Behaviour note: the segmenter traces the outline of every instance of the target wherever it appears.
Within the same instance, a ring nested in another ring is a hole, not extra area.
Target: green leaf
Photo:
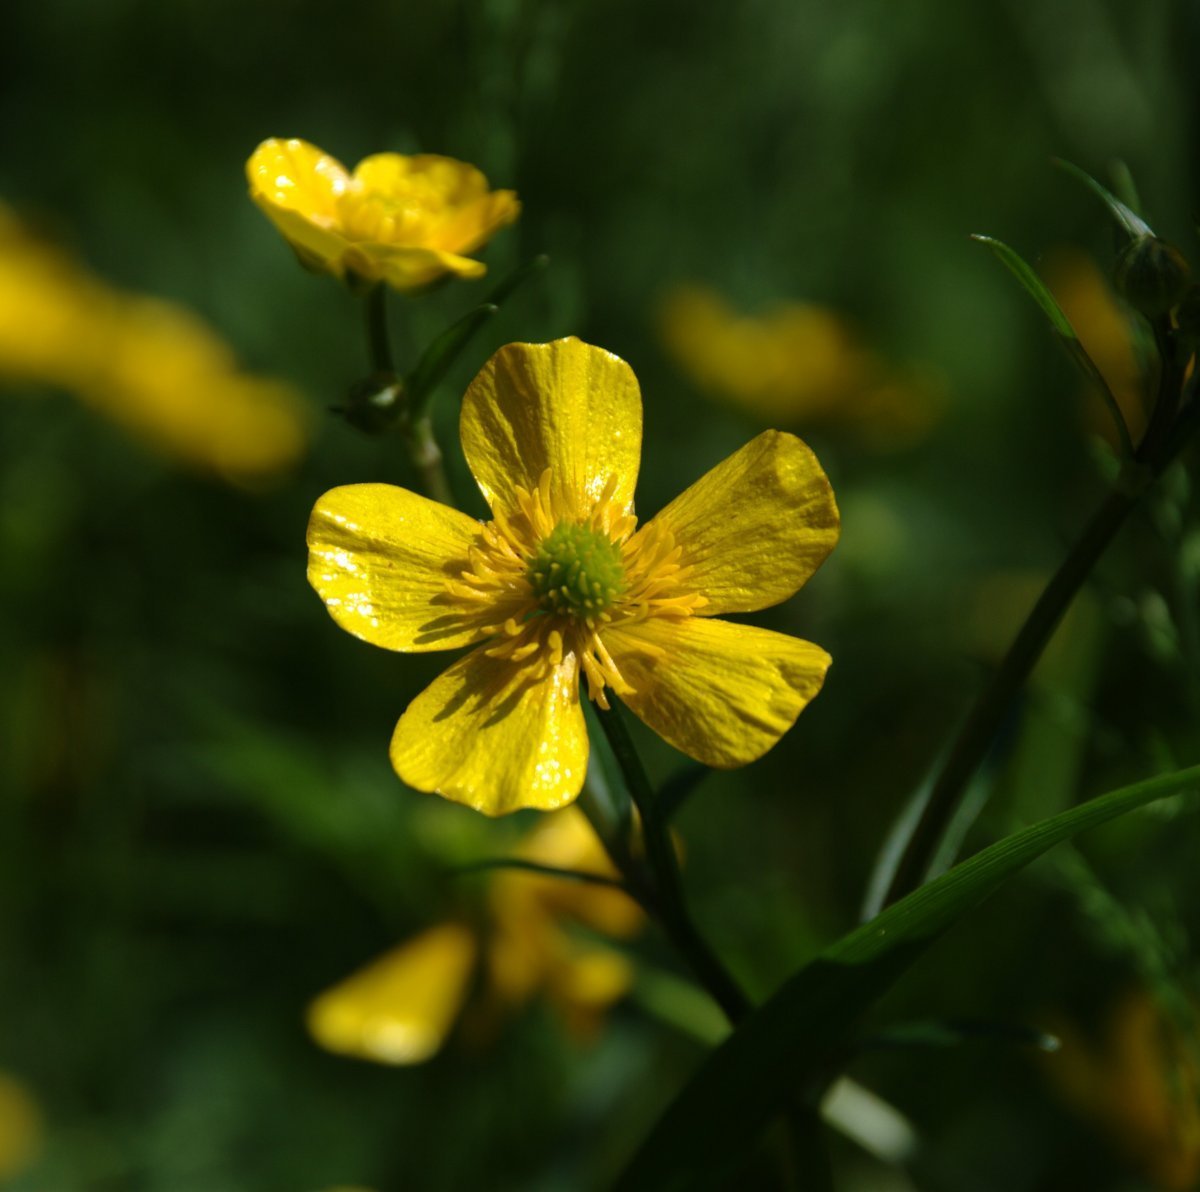
[[[987,246],[1018,280],[1048,318],[1068,354],[1089,381],[1096,386],[1113,419],[1126,455],[1132,457],[1135,449],[1119,405],[1107,382],[1080,342],[1073,327],[1050,291],[1027,262],[1012,248],[1000,240],[981,234],[972,234],[971,239]]]
[[[426,349],[406,380],[405,389],[412,408],[414,420],[424,414],[429,398],[468,342],[520,285],[535,274],[545,269],[550,259],[543,253],[520,266],[499,283],[489,295],[487,301],[473,309],[435,338]]]
[[[1152,228],[1133,210],[1078,166],[1065,160],[1056,158],[1053,163],[1081,182],[1101,199],[1119,225],[1131,239],[1154,235]]]
[[[1055,330],[1062,338],[1078,342],[1075,331],[1053,295],[1028,263],[1012,248],[998,239],[981,234],[972,234],[971,239],[985,245],[1014,275],[1050,320]]]
[[[818,1088],[842,1065],[852,1031],[861,1017],[936,939],[1008,879],[1056,844],[1145,805],[1200,784],[1200,765],[1117,790],[1022,830],[993,845],[891,906],[870,922],[844,936],[792,976],[709,1057],[663,1115],[617,1184],[623,1192],[701,1187],[745,1151],[768,1120],[799,1096]]]
[[[434,339],[424,352],[405,383],[405,390],[414,409],[414,419],[429,396],[445,376],[454,361],[472,337],[500,309],[497,304],[486,303],[473,309]]]

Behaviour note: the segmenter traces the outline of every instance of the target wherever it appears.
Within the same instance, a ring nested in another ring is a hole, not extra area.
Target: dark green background
[[[696,1044],[629,1003],[596,1045],[579,1049],[547,1011],[526,1012],[484,1053],[456,1045],[421,1069],[389,1070],[320,1053],[301,1025],[308,998],[388,946],[478,897],[479,879],[448,876],[448,865],[504,850],[528,823],[491,822],[402,788],[385,757],[394,719],[444,659],[389,656],[338,631],[304,582],[304,524],[315,497],[336,483],[413,480],[397,440],[366,440],[325,410],[366,367],[358,305],[330,279],[307,276],[244,193],[243,161],[265,136],[302,136],[349,163],[381,149],[449,153],[522,194],[524,216],[486,251],[493,279],[539,251],[553,258],[469,347],[440,393],[437,416],[459,491],[471,491],[454,436],[457,395],[499,344],[575,333],[628,359],[644,388],[646,435],[638,509],[646,516],[762,427],[700,396],[665,355],[654,331],[658,299],[675,281],[705,281],[749,311],[789,298],[828,303],[854,318],[874,347],[941,377],[947,409],[930,437],[901,451],[867,451],[836,428],[805,432],[832,477],[845,518],[842,544],[809,589],[754,621],[819,641],[836,659],[824,692],[775,751],[750,770],[708,778],[680,816],[696,916],[739,974],[760,995],[854,920],[879,843],[997,657],[1029,594],[979,624],[979,586],[999,573],[1047,571],[1101,492],[1100,468],[1080,416],[1080,383],[1034,309],[968,232],[997,234],[1030,257],[1069,242],[1110,263],[1112,232],[1098,203],[1049,163],[1058,154],[1105,178],[1112,158],[1128,162],[1155,227],[1192,252],[1196,8],[1183,2],[857,0],[836,6],[811,1],[311,4],[266,0],[17,0],[0,19],[0,195],[61,234],[112,283],[185,301],[222,331],[250,367],[287,376],[311,399],[319,431],[306,465],[272,490],[246,495],[158,460],[67,398],[0,401],[0,1065],[34,1090],[49,1121],[47,1148],[17,1189],[558,1189],[602,1187],[698,1059]],[[977,843],[1090,794],[1197,759],[1196,605],[1200,516],[1181,468],[1111,553],[1067,638],[1005,730]],[[1059,1016],[1094,1025],[1117,993],[1139,982],[1194,989],[1198,886],[1195,811],[1147,813],[1084,841],[1092,876],[1051,858],[939,945],[879,1012],[880,1025],[940,1016],[1039,1025]],[[924,1140],[910,1177],[918,1188],[990,1192],[1141,1187],[1099,1135],[1060,1103],[1029,1051],[987,1040],[945,1050],[866,1052],[852,1072],[911,1116]],[[404,360],[486,291],[486,283],[458,283],[391,306]],[[849,1144],[835,1144],[846,1187],[904,1188]],[[662,778],[683,760],[645,734],[647,764]],[[676,963],[652,932],[636,948],[659,967]],[[1117,901],[1097,912],[1097,882]]]

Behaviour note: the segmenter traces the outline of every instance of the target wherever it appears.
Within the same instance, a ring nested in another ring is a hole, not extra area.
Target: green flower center
[[[527,576],[542,610],[583,620],[600,615],[612,605],[624,587],[624,574],[619,547],[605,535],[585,525],[560,522],[540,544],[528,565]]]

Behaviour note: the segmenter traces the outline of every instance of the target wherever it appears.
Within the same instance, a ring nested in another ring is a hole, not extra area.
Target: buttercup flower
[[[464,395],[460,430],[466,458],[493,516],[486,524],[400,488],[368,483],[334,489],[318,500],[309,525],[309,578],[337,623],[364,640],[397,651],[431,651],[477,644],[414,700],[398,723],[391,745],[392,764],[404,782],[496,815],[527,807],[551,810],[575,799],[583,783],[589,749],[579,694],[581,675],[591,699],[606,709],[610,689],[667,742],[705,764],[728,769],[753,761],[774,745],[821,686],[830,658],[820,647],[786,635],[717,619],[719,613],[755,611],[787,599],[813,574],[838,539],[839,519],[829,482],[809,448],[793,435],[768,430],[730,456],[639,529],[632,504],[641,444],[641,400],[629,365],[609,353],[571,338],[541,345],[511,344],[490,359]]]
[[[865,345],[849,323],[835,311],[812,303],[785,302],[757,317],[737,313],[719,293],[702,286],[682,285],[669,292],[660,304],[659,321],[663,343],[680,366],[701,389],[772,421],[799,426],[821,422],[850,426],[880,444],[909,439],[927,430],[936,415],[937,393],[927,378],[891,367]]]
[[[114,289],[67,254],[35,237],[0,204],[0,379],[21,384],[60,387],[155,447],[189,463],[236,480],[258,479],[293,464],[303,453],[308,435],[302,397],[283,382],[242,372],[227,344],[193,313],[174,303]]]
[[[469,278],[483,276],[486,266],[468,256],[485,244],[496,231],[516,220],[521,207],[513,190],[489,191],[485,175],[469,164],[437,155],[404,156],[390,152],[368,156],[350,174],[340,162],[303,140],[271,138],[260,145],[246,164],[251,197],[281,232],[307,267],[343,278],[350,276],[404,290],[420,287],[448,273]]]
[[[441,1047],[459,1017],[481,960],[485,1000],[478,1010],[491,1017],[515,1011],[540,992],[554,1006],[571,1032],[584,1040],[596,1032],[607,1009],[629,991],[634,971],[623,955],[601,944],[576,938],[566,927],[572,919],[603,935],[624,939],[643,925],[642,912],[628,896],[615,888],[512,870],[498,870],[488,885],[485,920],[478,930],[456,921],[441,923],[406,941],[315,998],[306,1016],[311,1035],[325,1049],[382,1063],[415,1064],[431,1058]],[[520,859],[611,877],[617,876],[589,824],[575,809],[567,809],[542,821],[514,853]]]

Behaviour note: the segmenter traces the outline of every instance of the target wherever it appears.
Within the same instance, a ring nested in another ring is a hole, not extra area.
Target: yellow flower
[[[456,921],[438,925],[405,942],[314,999],[306,1016],[311,1035],[326,1050],[383,1063],[412,1065],[431,1058],[440,1049],[462,1010],[483,952],[487,990],[495,1007],[512,1012],[542,991],[575,1035],[587,1038],[600,1026],[604,1012],[629,990],[634,970],[623,956],[600,944],[575,940],[562,923],[572,918],[603,934],[622,938],[641,928],[642,912],[624,893],[614,888],[503,869],[490,882],[486,925],[480,933]],[[525,860],[611,877],[617,876],[585,819],[572,808],[544,820],[514,854]]]
[[[473,279],[486,273],[486,266],[468,255],[483,246],[497,230],[515,221],[521,208],[513,190],[489,191],[486,177],[474,166],[443,156],[384,153],[367,157],[350,173],[335,159],[303,140],[272,138],[260,144],[246,165],[251,197],[281,232],[307,267],[328,272],[339,278],[351,276],[405,290],[421,287],[448,273]]]
[[[845,319],[828,309],[814,304],[783,303],[759,317],[738,315],[720,295],[702,286],[683,285],[668,293],[660,306],[659,321],[663,342],[674,359],[700,388],[772,421],[798,425],[822,422],[851,425],[880,443],[927,431],[936,411],[935,392],[926,379],[899,375],[865,347]]]
[[[230,348],[193,314],[174,303],[115,290],[60,251],[31,235],[0,205],[0,376],[13,382],[59,386],[157,448],[190,463],[237,480],[253,479],[279,470],[297,461],[307,443],[303,399],[284,383],[239,371]]]
[[[1100,1040],[1092,1043],[1067,1022],[1057,1032],[1063,1038],[1061,1051],[1047,1058],[1044,1067],[1067,1100],[1101,1127],[1106,1137],[1159,1188],[1177,1192],[1196,1188],[1200,1177],[1200,1043],[1193,1032],[1186,1032],[1165,1016],[1150,992],[1138,988],[1121,997],[1109,1011]]]
[[[401,488],[369,483],[333,489],[318,501],[309,524],[309,579],[339,625],[370,643],[398,651],[442,650],[483,643],[453,664],[408,706],[392,737],[391,761],[403,781],[495,815],[530,806],[548,811],[574,800],[583,782],[589,749],[579,694],[581,674],[591,699],[607,709],[609,688],[666,741],[704,764],[726,769],[752,762],[774,745],[821,686],[830,658],[820,647],[782,634],[716,619],[718,614],[759,610],[792,596],[824,560],[839,535],[838,511],[827,479],[809,448],[794,436],[769,430],[730,456],[639,529],[632,506],[641,446],[641,399],[629,365],[609,353],[571,338],[540,345],[508,344],[486,364],[463,398],[461,436],[466,458],[493,516],[486,524]]]

